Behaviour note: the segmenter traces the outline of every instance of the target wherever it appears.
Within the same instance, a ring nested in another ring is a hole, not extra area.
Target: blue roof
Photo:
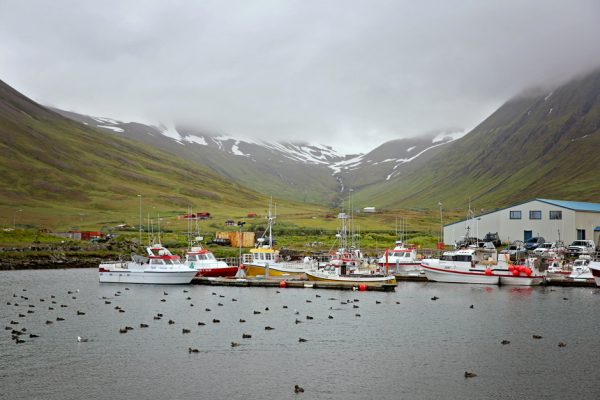
[[[596,226],[598,227],[595,227],[594,231],[600,231],[600,226]]]
[[[600,212],[600,203],[581,202],[573,201],[568,201],[545,199],[535,199],[540,201],[558,206],[576,211]]]

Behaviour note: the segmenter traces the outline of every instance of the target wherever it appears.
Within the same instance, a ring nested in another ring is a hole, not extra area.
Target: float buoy
[[[492,275],[492,272],[490,268],[486,268],[485,273],[485,275],[490,276]]]
[[[285,281],[281,281],[279,284],[279,287],[282,288],[286,288],[287,284]]]
[[[366,291],[367,289],[367,285],[365,284],[360,284],[359,287],[359,291]]]

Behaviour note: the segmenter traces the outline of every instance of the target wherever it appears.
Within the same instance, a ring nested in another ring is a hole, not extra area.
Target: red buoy
[[[520,265],[519,268],[519,272],[524,273],[525,273],[526,267],[522,265]]]
[[[516,277],[517,276],[519,275],[519,271],[516,267],[514,270],[513,268],[512,275]]]
[[[515,268],[511,263],[508,267],[508,269],[512,274],[512,272]]]
[[[366,291],[367,289],[367,285],[365,284],[360,284],[359,287],[359,291]]]
[[[490,268],[486,268],[485,273],[485,275],[490,276],[492,275],[492,272]]]
[[[529,277],[530,275],[531,277],[532,271],[530,268],[526,268],[525,270],[525,274]]]
[[[279,283],[279,287],[282,288],[286,288],[287,284],[286,281],[282,281]]]

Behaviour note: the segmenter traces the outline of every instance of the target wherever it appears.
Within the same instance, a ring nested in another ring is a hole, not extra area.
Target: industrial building
[[[502,242],[511,242],[517,240],[524,241],[532,237],[540,236],[549,241],[563,241],[566,245],[575,240],[591,239],[598,244],[600,237],[600,204],[596,203],[542,199],[534,199],[490,212],[481,214],[473,213],[470,218],[444,226],[444,243],[453,244],[467,235],[467,228],[469,237],[483,238],[487,232],[498,233]]]

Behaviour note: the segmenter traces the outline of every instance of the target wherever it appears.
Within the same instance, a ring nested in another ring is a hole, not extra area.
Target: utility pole
[[[142,241],[142,195],[140,194],[136,195],[139,197],[139,244],[141,247]]]

